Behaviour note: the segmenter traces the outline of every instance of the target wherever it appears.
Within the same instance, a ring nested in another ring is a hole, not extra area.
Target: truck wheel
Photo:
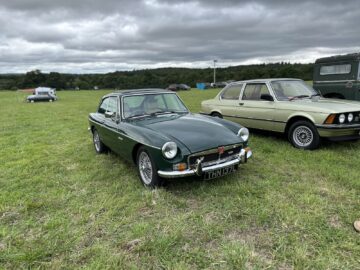
[[[53,102],[53,99],[50,99],[49,102]]]
[[[297,121],[291,125],[288,134],[288,138],[290,142],[291,142],[293,146],[300,149],[311,150],[318,148],[318,147],[320,143],[320,137],[314,125],[311,123],[307,121]]]
[[[29,101],[32,103],[34,103],[34,100]]]
[[[150,188],[154,188],[161,185],[161,179],[158,174],[156,165],[148,152],[143,145],[138,149],[137,156],[137,166],[139,177],[141,181],[144,186]]]
[[[96,152],[99,154],[106,152],[107,148],[106,147],[102,142],[98,133],[96,129],[94,129],[93,132],[93,141]]]

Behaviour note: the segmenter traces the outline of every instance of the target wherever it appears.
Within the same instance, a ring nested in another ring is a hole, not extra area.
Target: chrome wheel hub
[[[141,152],[139,156],[139,158],[138,165],[141,178],[144,183],[148,185],[150,184],[152,180],[153,172],[152,166],[150,158],[146,152]]]
[[[298,146],[305,147],[309,146],[313,141],[313,133],[311,129],[309,127],[305,126],[297,126],[293,132],[293,139],[294,141]]]

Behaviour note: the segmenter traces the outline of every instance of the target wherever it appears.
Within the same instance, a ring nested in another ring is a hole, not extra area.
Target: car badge
[[[219,154],[223,154],[224,152],[224,146],[220,146],[219,148],[218,146],[218,152]]]

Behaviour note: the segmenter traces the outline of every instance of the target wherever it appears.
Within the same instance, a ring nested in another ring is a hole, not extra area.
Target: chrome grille
[[[211,166],[211,165],[225,162],[234,158],[239,154],[241,149],[242,149],[242,145],[240,144],[235,144],[237,145],[224,146],[224,151],[221,155],[218,148],[211,149],[209,150],[196,153],[193,154],[188,157],[188,162],[189,168],[193,168],[195,163],[197,159],[203,157],[203,161],[202,162],[203,166]]]

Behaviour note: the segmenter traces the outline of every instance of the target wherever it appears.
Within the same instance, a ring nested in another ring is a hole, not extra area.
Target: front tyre
[[[139,177],[141,181],[145,187],[154,188],[161,185],[161,179],[158,175],[156,166],[152,158],[144,146],[140,147],[137,153],[137,166]]]
[[[220,113],[216,112],[215,112],[211,113],[211,115],[212,117],[223,118],[223,117]]]
[[[106,152],[106,147],[102,142],[98,133],[96,129],[94,129],[93,132],[93,141],[96,152],[99,154]]]
[[[318,148],[320,143],[320,137],[314,125],[311,123],[307,121],[297,121],[291,125],[288,134],[288,138],[292,145],[295,147],[300,149],[311,150]]]

